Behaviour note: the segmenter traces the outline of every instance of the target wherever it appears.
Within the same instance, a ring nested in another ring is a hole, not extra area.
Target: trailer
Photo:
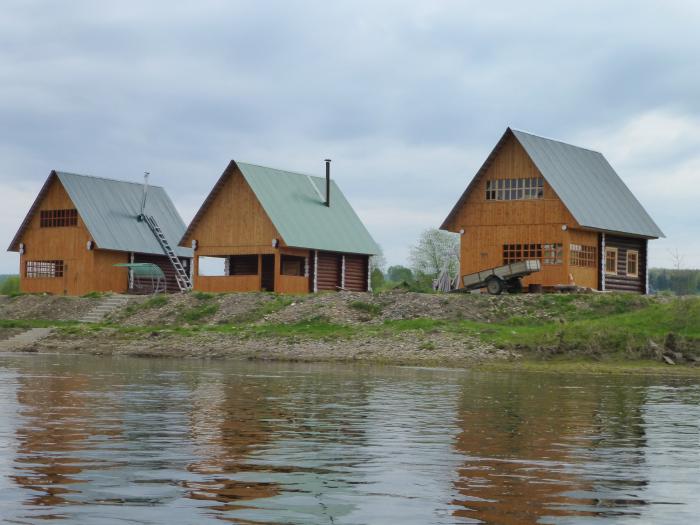
[[[541,270],[541,265],[540,260],[535,259],[516,262],[466,275],[462,276],[462,281],[463,287],[454,291],[461,292],[465,292],[482,288],[486,288],[489,294],[496,295],[501,294],[504,290],[510,293],[517,293],[522,291],[522,277],[532,274]]]

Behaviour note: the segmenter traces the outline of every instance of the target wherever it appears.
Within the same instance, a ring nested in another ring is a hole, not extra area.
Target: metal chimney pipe
[[[142,197],[141,209],[139,217],[139,220],[143,220],[145,217],[145,211],[147,198],[148,188],[148,179],[150,174],[147,170],[144,174],[143,196]]]
[[[328,208],[330,205],[330,167],[331,159],[325,159],[326,177],[326,197],[325,204]]]

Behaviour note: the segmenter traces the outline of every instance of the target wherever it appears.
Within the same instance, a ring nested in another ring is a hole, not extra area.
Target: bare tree
[[[381,247],[379,247],[380,251],[379,253],[370,257],[370,272],[374,271],[375,269],[379,269],[382,273],[386,272],[386,260],[383,254]]]
[[[672,262],[674,270],[681,270],[683,266],[684,261],[684,257],[677,248],[672,249],[674,250],[669,249],[668,251],[671,257]]]
[[[459,268],[459,236],[454,234],[436,229],[428,229],[421,234],[416,245],[411,247],[409,259],[413,270],[436,278],[441,272],[446,272],[451,276],[457,275]]]

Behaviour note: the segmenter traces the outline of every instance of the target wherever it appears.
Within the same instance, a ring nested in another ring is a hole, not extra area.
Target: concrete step
[[[105,318],[119,308],[123,306],[128,302],[129,298],[128,296],[117,295],[115,296],[110,296],[105,298],[90,311],[83,316],[79,321],[86,323],[94,323],[102,321]]]
[[[53,329],[51,328],[33,328],[27,330],[8,339],[0,342],[0,350],[14,350],[23,348],[32,344],[46,337],[52,333]]]

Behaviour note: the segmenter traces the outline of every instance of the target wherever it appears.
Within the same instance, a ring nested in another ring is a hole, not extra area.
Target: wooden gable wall
[[[58,179],[54,178],[39,206],[22,236],[21,241],[26,247],[25,254],[20,256],[20,290],[27,293],[50,293],[54,294],[81,295],[94,291],[112,291],[121,293],[126,291],[128,284],[127,273],[122,269],[114,268],[112,264],[128,262],[128,255],[124,252],[100,250],[88,251],[86,246],[91,237],[80,215],[77,226],[67,227],[40,228],[40,210],[75,209],[74,204]],[[26,261],[48,261],[61,259],[64,263],[64,277],[42,278],[26,278]]]
[[[538,169],[514,136],[510,135],[504,141],[489,165],[474,185],[466,199],[448,226],[450,231],[457,232],[463,229],[465,234],[461,236],[461,275],[467,274],[503,264],[503,244],[532,244],[561,243],[564,248],[564,262],[560,265],[543,265],[543,271],[524,279],[524,284],[534,283],[543,284],[567,284],[570,272],[578,285],[597,287],[597,268],[586,268],[570,267],[568,245],[574,242],[597,246],[597,233],[580,230],[577,222],[549,184],[545,181],[543,199],[507,201],[486,201],[486,181],[500,179],[542,177]],[[568,231],[562,231],[562,225],[567,225]]]
[[[188,238],[184,239],[183,245],[189,246],[192,240],[197,240],[197,255],[204,256],[226,255],[252,253],[273,253],[272,240],[279,239],[282,245],[282,239],[250,187],[237,167],[226,179],[213,200],[193,228]]]

